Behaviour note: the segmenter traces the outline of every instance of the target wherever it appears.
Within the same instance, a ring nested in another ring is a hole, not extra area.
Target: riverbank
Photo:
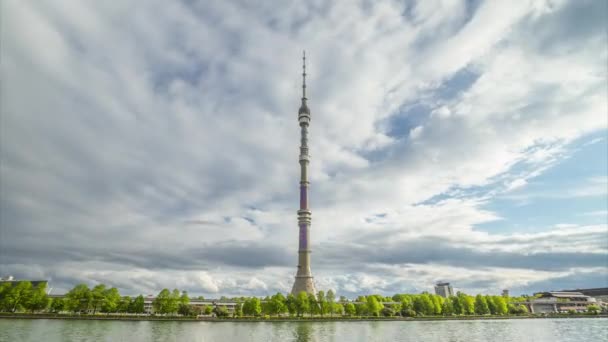
[[[305,317],[296,318],[292,317],[250,318],[228,318],[206,317],[159,316],[149,315],[134,316],[128,315],[82,315],[60,314],[31,314],[23,313],[13,314],[1,313],[0,319],[45,319],[68,320],[98,320],[121,321],[178,321],[201,322],[351,322],[374,321],[457,321],[484,320],[536,319],[557,318],[569,319],[580,318],[608,318],[608,314],[599,314],[595,315],[587,314],[563,314],[541,315],[494,316],[487,315],[481,316],[434,316],[412,317]]]

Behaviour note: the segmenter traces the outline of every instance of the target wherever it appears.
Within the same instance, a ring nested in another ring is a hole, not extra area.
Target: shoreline
[[[390,322],[442,321],[461,321],[484,320],[536,319],[552,319],[550,318],[565,319],[602,318],[608,318],[608,314],[588,315],[584,314],[578,315],[533,315],[511,316],[469,316],[443,317],[439,316],[421,317],[382,317],[374,318],[370,317],[352,318],[345,317],[325,318],[271,318],[267,319],[261,318],[216,318],[212,317],[206,318],[182,317],[140,316],[69,315],[29,314],[0,314],[0,319],[44,319],[67,320],[93,320],[116,321],[159,321],[192,322],[212,322],[216,323],[227,322],[253,323],[268,322],[358,322],[371,322],[375,321]]]

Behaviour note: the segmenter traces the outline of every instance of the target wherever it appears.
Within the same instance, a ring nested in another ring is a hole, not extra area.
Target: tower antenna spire
[[[303,80],[302,90],[303,92],[303,99],[306,99],[306,57],[305,50],[303,50],[303,74],[302,72]]]

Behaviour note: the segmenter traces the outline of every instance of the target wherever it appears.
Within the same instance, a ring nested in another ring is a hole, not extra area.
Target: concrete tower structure
[[[298,119],[301,130],[301,140],[299,160],[301,170],[300,187],[300,207],[298,211],[299,238],[298,261],[297,271],[291,293],[295,295],[303,291],[312,294],[316,294],[310,266],[310,255],[311,251],[309,242],[311,221],[311,212],[308,207],[308,188],[309,184],[307,176],[307,169],[309,161],[308,146],[308,128],[310,121],[310,111],[307,105],[306,90],[306,59],[304,51],[303,56],[303,77],[301,105],[298,112]]]

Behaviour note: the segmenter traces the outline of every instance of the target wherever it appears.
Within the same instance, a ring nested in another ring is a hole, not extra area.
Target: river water
[[[239,342],[252,341],[296,341],[300,342],[349,341],[461,341],[465,342],[484,341],[511,341],[516,342],[539,341],[557,342],[562,341],[608,341],[608,318],[585,318],[583,319],[522,319],[500,320],[450,321],[408,321],[320,322],[187,322],[163,321],[117,321],[0,319],[0,341],[126,341],[130,342],[145,341],[235,341]]]

